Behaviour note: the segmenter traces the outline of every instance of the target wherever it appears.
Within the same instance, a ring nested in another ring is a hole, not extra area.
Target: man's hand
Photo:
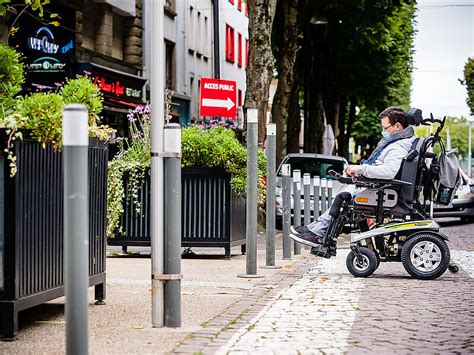
[[[351,176],[355,176],[355,174],[356,174],[354,169],[350,166],[349,166],[347,167],[346,167],[345,171],[347,175],[353,177]]]

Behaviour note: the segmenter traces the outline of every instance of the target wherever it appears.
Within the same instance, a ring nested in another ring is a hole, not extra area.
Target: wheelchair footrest
[[[332,256],[336,256],[336,246],[330,245],[325,245],[321,244],[316,247],[312,247],[310,253],[313,255],[330,259]]]

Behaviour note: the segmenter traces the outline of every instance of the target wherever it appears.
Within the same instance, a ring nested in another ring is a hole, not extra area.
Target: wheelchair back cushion
[[[424,138],[416,138],[413,143],[411,149],[407,155],[403,160],[400,169],[395,178],[404,181],[412,183],[412,186],[405,186],[401,187],[401,196],[405,202],[412,202],[414,198],[415,194],[415,187],[417,178],[419,161],[421,148],[423,147]]]

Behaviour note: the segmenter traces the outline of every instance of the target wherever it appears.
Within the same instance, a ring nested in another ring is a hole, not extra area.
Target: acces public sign
[[[216,79],[206,78],[202,78],[200,84],[200,116],[212,116],[234,118],[236,117],[236,82],[234,81]]]

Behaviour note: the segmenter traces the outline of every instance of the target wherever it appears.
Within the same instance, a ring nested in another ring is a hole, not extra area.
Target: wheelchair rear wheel
[[[369,249],[365,247],[360,247],[359,250],[362,256],[362,260],[358,260],[352,251],[349,253],[346,260],[346,265],[349,271],[353,276],[358,277],[367,277],[373,274],[379,265],[376,253]]]
[[[415,278],[425,280],[435,279],[443,274],[448,268],[450,260],[450,253],[449,248],[444,240],[434,233],[428,232],[424,232],[411,237],[404,245],[401,254],[401,258],[403,265],[408,273]]]

